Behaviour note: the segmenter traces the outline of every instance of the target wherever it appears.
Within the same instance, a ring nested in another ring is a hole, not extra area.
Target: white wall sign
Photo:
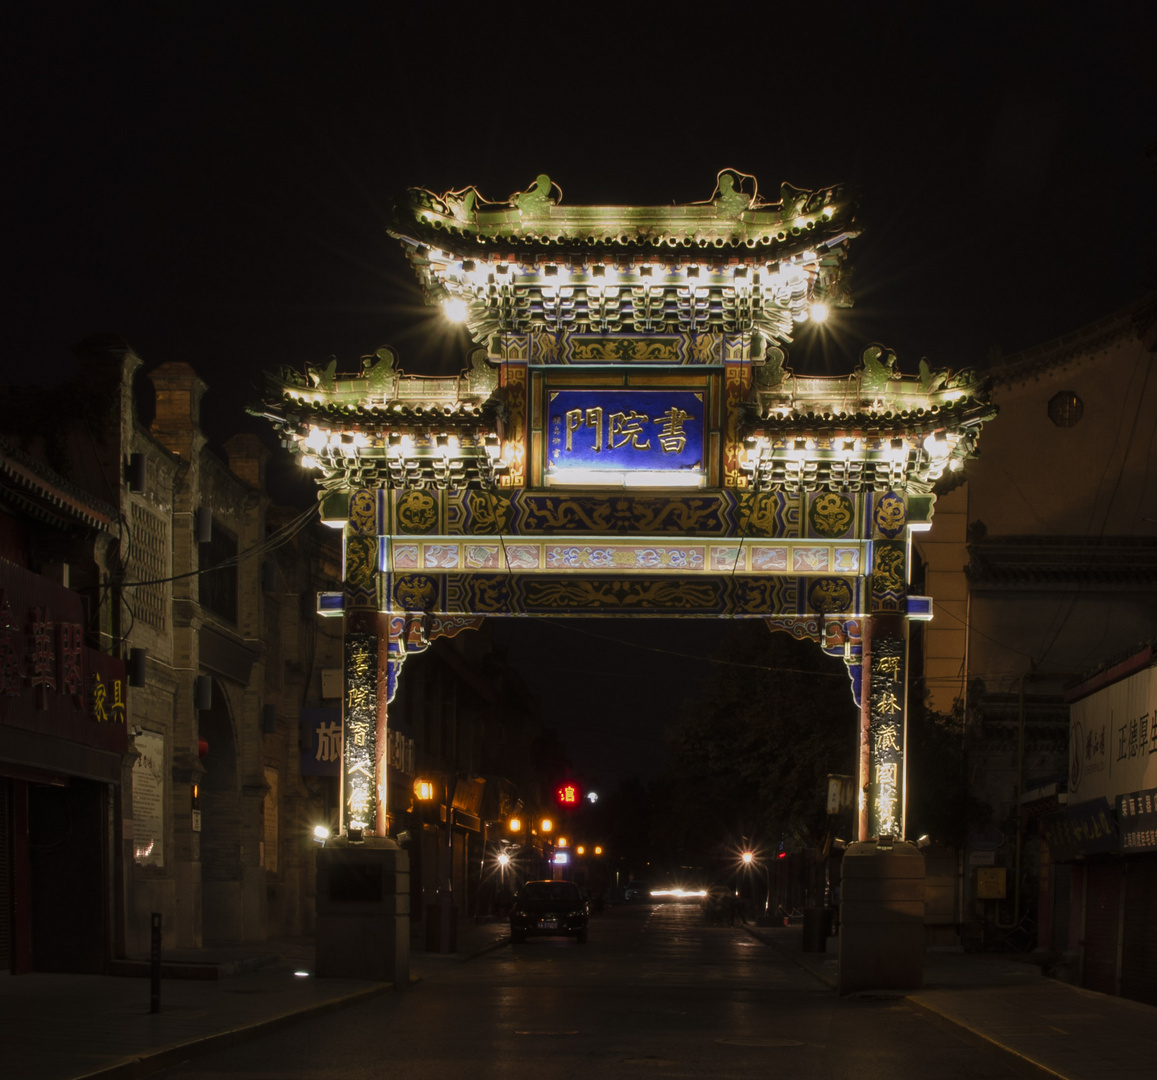
[[[1149,667],[1072,704],[1070,714],[1070,802],[1083,802],[1103,796],[1114,807],[1118,795],[1157,787],[1157,667]]]
[[[132,777],[134,858],[137,865],[164,867],[164,737],[161,733],[143,731],[135,736],[134,743],[139,756],[134,763]]]

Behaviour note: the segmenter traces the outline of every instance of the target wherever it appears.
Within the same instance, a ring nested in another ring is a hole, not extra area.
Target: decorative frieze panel
[[[669,492],[646,494],[624,492],[620,494],[550,491],[390,492],[391,517],[387,525],[394,535],[440,535],[525,537],[565,534],[573,536],[590,535],[685,536],[706,539],[727,537],[792,539],[809,534],[826,539],[833,534],[806,529],[803,499],[783,493],[737,493],[724,490],[692,493]]]
[[[643,571],[657,573],[750,573],[787,576],[822,574],[856,577],[864,572],[866,545],[861,542],[819,544],[805,540],[770,543],[756,539],[736,541],[670,543],[659,540],[632,542],[614,538],[597,538],[579,541],[528,540],[492,536],[467,540],[457,537],[431,537],[412,542],[399,537],[387,542],[382,568],[397,573],[427,572],[434,573],[493,571],[593,573]]]

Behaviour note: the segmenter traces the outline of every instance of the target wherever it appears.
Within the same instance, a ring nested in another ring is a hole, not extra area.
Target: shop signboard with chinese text
[[[1070,710],[1070,765],[1069,790],[1073,800],[1083,802],[1102,797],[1115,807],[1119,795],[1157,788],[1157,667],[1150,667],[1074,702]]]
[[[0,561],[0,723],[121,755],[127,751],[127,684],[123,661],[86,646],[83,641],[84,614],[80,597],[74,592],[13,564]]]
[[[1122,853],[1157,852],[1157,789],[1147,789],[1117,796],[1117,814],[1121,837],[1121,849]]]
[[[1109,804],[1103,796],[1080,803],[1067,805],[1065,809],[1042,820],[1042,825],[1052,858],[1058,861],[1065,861],[1092,854],[1106,854],[1118,851],[1120,842],[1118,824]]]

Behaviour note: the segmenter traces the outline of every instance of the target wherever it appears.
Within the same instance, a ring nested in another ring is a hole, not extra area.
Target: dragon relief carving
[[[558,609],[572,607],[591,609],[636,609],[659,608],[714,610],[719,606],[718,586],[711,582],[694,582],[671,580],[533,580],[527,583],[525,594],[527,607],[531,609]]]
[[[888,388],[890,382],[901,377],[896,368],[896,355],[890,350],[878,344],[872,344],[865,349],[861,357],[861,366],[859,370],[861,394],[866,396],[884,393]]]
[[[381,346],[373,354],[361,357],[362,377],[369,379],[370,389],[373,394],[383,396],[392,396],[399,371],[397,353],[390,346]]]

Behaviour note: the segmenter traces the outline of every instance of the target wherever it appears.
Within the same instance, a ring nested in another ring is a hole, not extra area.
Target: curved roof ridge
[[[994,383],[1006,385],[1029,378],[1039,371],[1069,362],[1079,356],[1108,346],[1123,337],[1140,334],[1157,319],[1157,292],[1152,292],[1106,316],[1047,341],[1005,357],[988,369],[988,374]]]

